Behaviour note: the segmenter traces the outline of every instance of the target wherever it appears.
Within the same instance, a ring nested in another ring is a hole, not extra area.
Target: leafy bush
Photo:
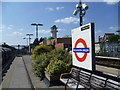
[[[52,75],[56,75],[70,71],[70,66],[71,65],[67,64],[61,60],[59,60],[56,58],[54,58],[54,59],[50,61],[50,63],[47,67],[46,69],[45,67],[45,69],[47,73]]]
[[[53,48],[50,46],[45,45],[43,46],[37,46],[33,49],[32,54],[32,60],[36,60],[36,57],[41,54],[44,53],[50,52]]]
[[[70,52],[66,52],[68,51],[61,49],[57,49],[59,50],[53,50],[49,53],[48,54],[50,59],[52,60],[54,57],[58,59],[58,60],[62,60],[64,62],[68,64],[71,64],[72,62],[72,56],[68,53]]]
[[[44,73],[45,69],[49,63],[49,59],[47,58],[47,54],[44,53],[44,54],[37,56],[35,61],[33,63],[33,67],[34,73],[38,76],[42,78],[44,77]]]
[[[69,72],[72,64],[72,56],[69,54],[70,53],[65,50],[59,49],[60,50],[55,50],[51,51],[48,55],[49,56],[50,62],[46,69],[45,69],[48,74],[53,74],[51,75],[55,74],[59,74],[67,72]]]
[[[110,43],[119,43],[120,42],[119,39],[119,35],[111,35],[108,40]]]
[[[45,73],[44,72],[46,67],[47,72],[50,74],[60,74],[65,72],[69,72],[70,70],[71,65],[72,61],[71,56],[66,50],[60,50],[62,49],[58,50],[52,50],[48,53],[39,53],[37,52],[42,49],[39,47],[40,48],[38,51],[36,50],[37,54],[34,58],[36,59],[34,60],[33,61],[33,69],[35,74],[40,77],[43,78]]]

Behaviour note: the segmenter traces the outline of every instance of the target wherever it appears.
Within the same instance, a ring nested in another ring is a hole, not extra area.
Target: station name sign
[[[90,28],[90,25],[88,25],[83,27],[82,26],[81,31],[86,30]]]
[[[89,23],[89,24],[82,26],[78,28],[72,30],[72,59],[73,57],[72,61],[74,67],[75,66],[86,69],[94,71],[95,69],[95,51],[94,36],[94,23]]]
[[[73,52],[84,53],[89,53],[89,48],[73,48]]]

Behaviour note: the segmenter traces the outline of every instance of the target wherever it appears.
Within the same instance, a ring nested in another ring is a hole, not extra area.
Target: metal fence
[[[100,43],[99,45],[100,49],[99,52],[95,53],[98,55],[106,56],[115,57],[120,57],[120,43],[109,43],[105,42],[107,43]]]

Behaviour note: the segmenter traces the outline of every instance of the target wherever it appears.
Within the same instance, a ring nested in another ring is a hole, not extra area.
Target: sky
[[[35,38],[36,34],[35,33],[35,27],[30,25],[32,24],[30,23],[39,23],[44,25],[42,26],[40,26],[39,29],[39,38],[42,37],[47,37],[51,36],[50,29],[53,25],[56,25],[58,28],[58,33],[57,37],[63,37],[66,35],[71,35],[71,30],[75,28],[79,27],[79,15],[74,16],[73,13],[73,12],[76,8],[76,4],[79,2],[2,2],[2,26],[0,26],[0,32],[2,32],[2,43],[5,42],[10,45],[18,45],[18,44],[22,45],[26,45],[26,40],[22,39],[25,38],[27,33],[31,33],[35,34],[30,38],[32,38],[31,42],[33,42]],[[89,7],[89,8],[86,12],[86,14],[83,19],[83,25],[87,24],[91,22],[95,23],[95,41],[97,42],[98,40],[98,36],[103,36],[105,32],[106,33],[116,33],[116,30],[120,28],[119,26],[118,28],[118,3],[110,3],[106,1],[104,2],[85,2]]]

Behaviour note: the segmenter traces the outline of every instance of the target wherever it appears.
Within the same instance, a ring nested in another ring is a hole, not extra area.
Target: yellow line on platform
[[[120,71],[119,69],[109,68],[110,67],[98,66],[97,64],[97,67],[101,67],[107,69],[116,71]]]

